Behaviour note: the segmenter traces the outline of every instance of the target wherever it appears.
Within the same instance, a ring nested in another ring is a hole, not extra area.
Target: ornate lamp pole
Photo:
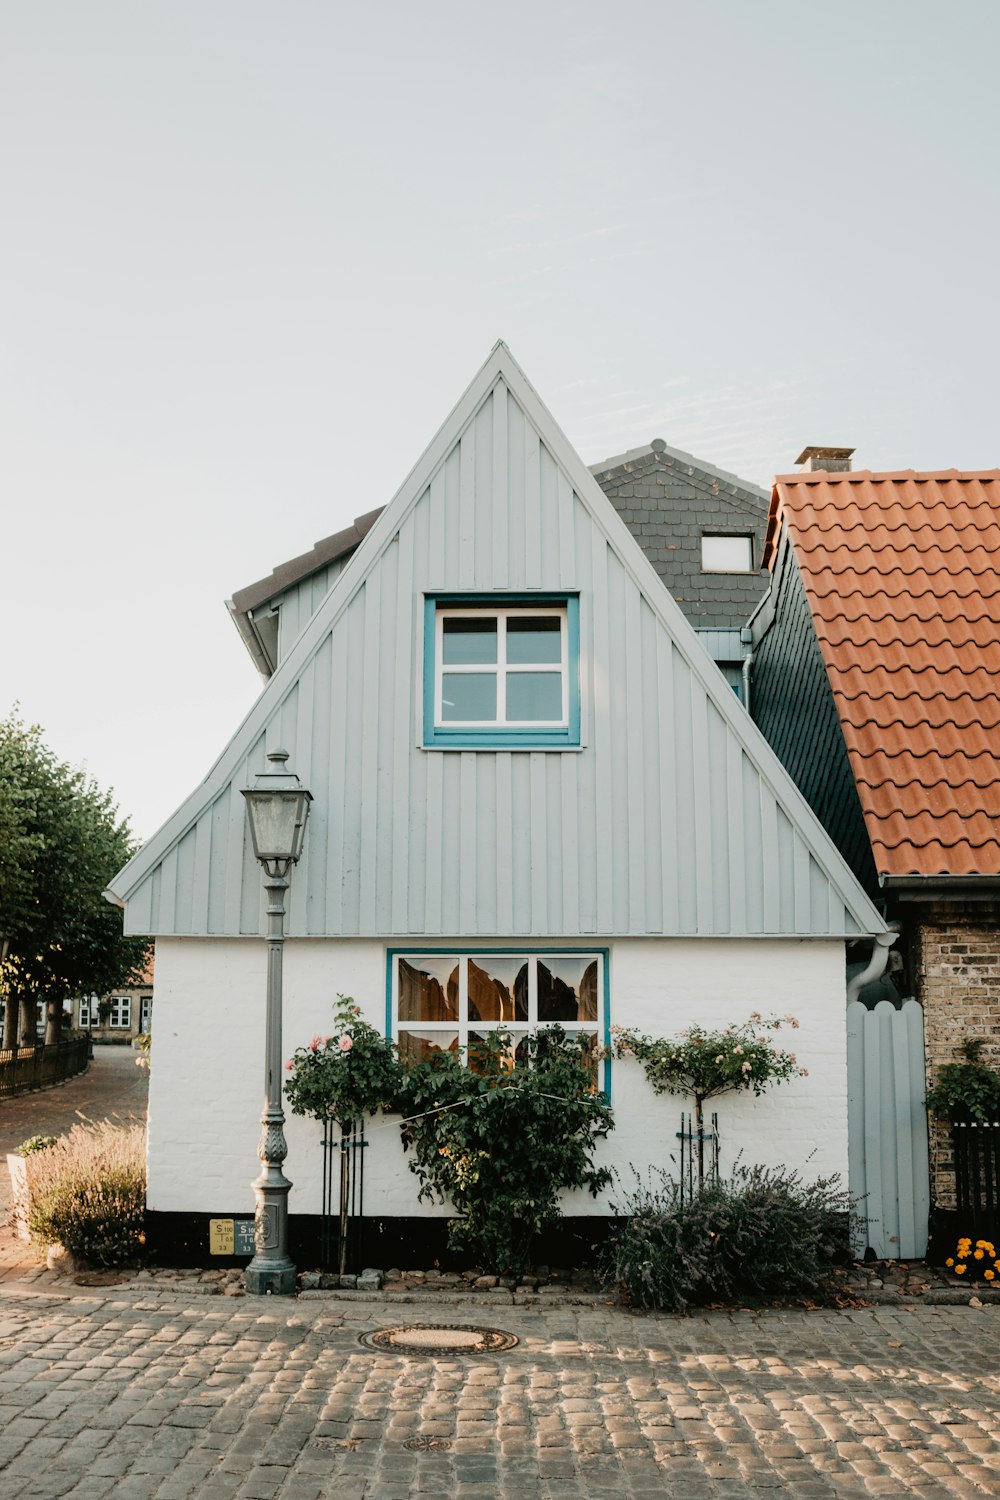
[[[255,1254],[245,1272],[245,1289],[250,1294],[293,1294],[297,1273],[287,1249],[289,1181],[281,1168],[287,1153],[281,1092],[282,1022],[282,960],[284,936],[284,903],[291,867],[301,857],[311,794],[286,767],[288,752],[278,749],[267,754],[269,766],[244,793],[254,852],[263,869],[263,883],[268,896],[266,1032],[265,1051],[265,1088],[258,1156],[263,1164],[261,1174],[253,1183],[256,1199],[255,1222]]]

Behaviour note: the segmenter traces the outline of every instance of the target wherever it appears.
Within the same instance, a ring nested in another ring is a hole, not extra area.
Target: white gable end
[[[266,750],[281,745],[314,797],[304,856],[292,882],[289,931],[298,935],[553,937],[595,935],[840,936],[881,930],[884,925],[770,750],[729,691],[635,542],[502,343],[496,347],[451,416],[308,623],[205,783],[116,879],[109,895],[125,904],[127,931],[161,934],[232,935],[262,931],[259,875],[250,850],[241,791],[263,765]],[[580,746],[555,749],[424,749],[425,598],[443,592],[484,596],[563,594],[579,598]]]

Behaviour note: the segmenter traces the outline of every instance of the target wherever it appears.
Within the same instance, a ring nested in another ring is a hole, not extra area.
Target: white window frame
[[[754,563],[755,541],[753,534],[738,532],[706,532],[701,535],[701,571],[705,573],[747,575],[755,573]],[[747,545],[747,562],[745,566],[735,567],[706,564],[705,551],[705,543],[715,541],[740,541]]]
[[[539,949],[527,946],[514,949],[506,948],[423,950],[417,948],[389,950],[389,1011],[387,1033],[398,1043],[402,1032],[457,1034],[464,1061],[468,1057],[469,1031],[484,1034],[501,1029],[511,1034],[513,1048],[524,1037],[557,1023],[538,1020],[537,966],[539,961],[566,959],[598,963],[597,1018],[592,1022],[558,1022],[567,1035],[593,1035],[598,1046],[608,1048],[610,1040],[608,1012],[608,950],[587,948]],[[515,1022],[470,1021],[468,1014],[468,961],[486,965],[492,957],[506,961],[521,959],[528,961],[528,1020]],[[459,1015],[456,1021],[399,1021],[399,960],[411,960],[417,964],[430,958],[446,962],[450,960],[459,966]],[[605,1093],[610,1093],[610,1066],[606,1056],[602,1088]]]
[[[434,706],[434,724],[436,729],[547,730],[568,728],[570,707],[569,675],[568,612],[565,605],[540,604],[511,607],[483,607],[441,606],[435,611]],[[497,680],[497,715],[494,719],[478,720],[443,719],[443,679],[446,674],[494,674]],[[509,719],[506,713],[507,683],[509,676],[528,673],[554,675],[557,670],[560,674],[562,712],[558,719]],[[508,663],[507,658],[507,620],[525,618],[556,617],[560,623],[560,655],[558,663]],[[497,661],[493,663],[444,663],[444,620],[455,618],[491,619],[497,621]]]
[[[108,1025],[110,1029],[131,1029],[132,1001],[131,996],[117,995],[109,997],[111,1006]]]
[[[140,1033],[148,1033],[151,1028],[151,1009],[153,997],[147,994],[140,997],[140,1020],[139,1025]]]
[[[96,997],[82,997],[78,1003],[79,1008],[78,1023],[80,1029],[89,1029],[96,1023],[97,1009],[98,1002]]]

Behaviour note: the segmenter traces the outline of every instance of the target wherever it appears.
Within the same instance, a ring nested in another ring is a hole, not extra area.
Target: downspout
[[[856,1000],[863,989],[869,984],[881,978],[887,965],[889,949],[899,936],[899,923],[893,923],[888,930],[875,936],[871,958],[867,967],[852,978],[847,985],[847,1001]]]
[[[742,670],[743,704],[748,714],[750,713],[750,673],[754,660],[754,655],[752,647],[743,658]]]
[[[741,644],[745,652],[742,663],[742,687],[743,691],[742,700],[745,709],[749,716],[750,710],[750,671],[754,661],[752,629],[748,626],[742,628],[740,634]]]

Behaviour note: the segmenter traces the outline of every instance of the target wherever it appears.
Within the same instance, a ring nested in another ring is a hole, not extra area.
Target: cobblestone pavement
[[[1000,1494],[1000,1309],[961,1307],[827,1311],[713,1312],[687,1319],[630,1315],[612,1306],[497,1307],[486,1320],[517,1335],[521,1343],[506,1354],[417,1357],[362,1348],[359,1333],[411,1319],[472,1324],[488,1311],[470,1299],[440,1316],[372,1300],[240,1299],[151,1290],[148,1284],[89,1288],[66,1284],[63,1292],[10,1282],[0,1292],[0,1492],[2,1500],[229,1497],[245,1500],[408,1500],[412,1495],[514,1500],[746,1497],[783,1490],[789,1497],[900,1496],[966,1497]]]

